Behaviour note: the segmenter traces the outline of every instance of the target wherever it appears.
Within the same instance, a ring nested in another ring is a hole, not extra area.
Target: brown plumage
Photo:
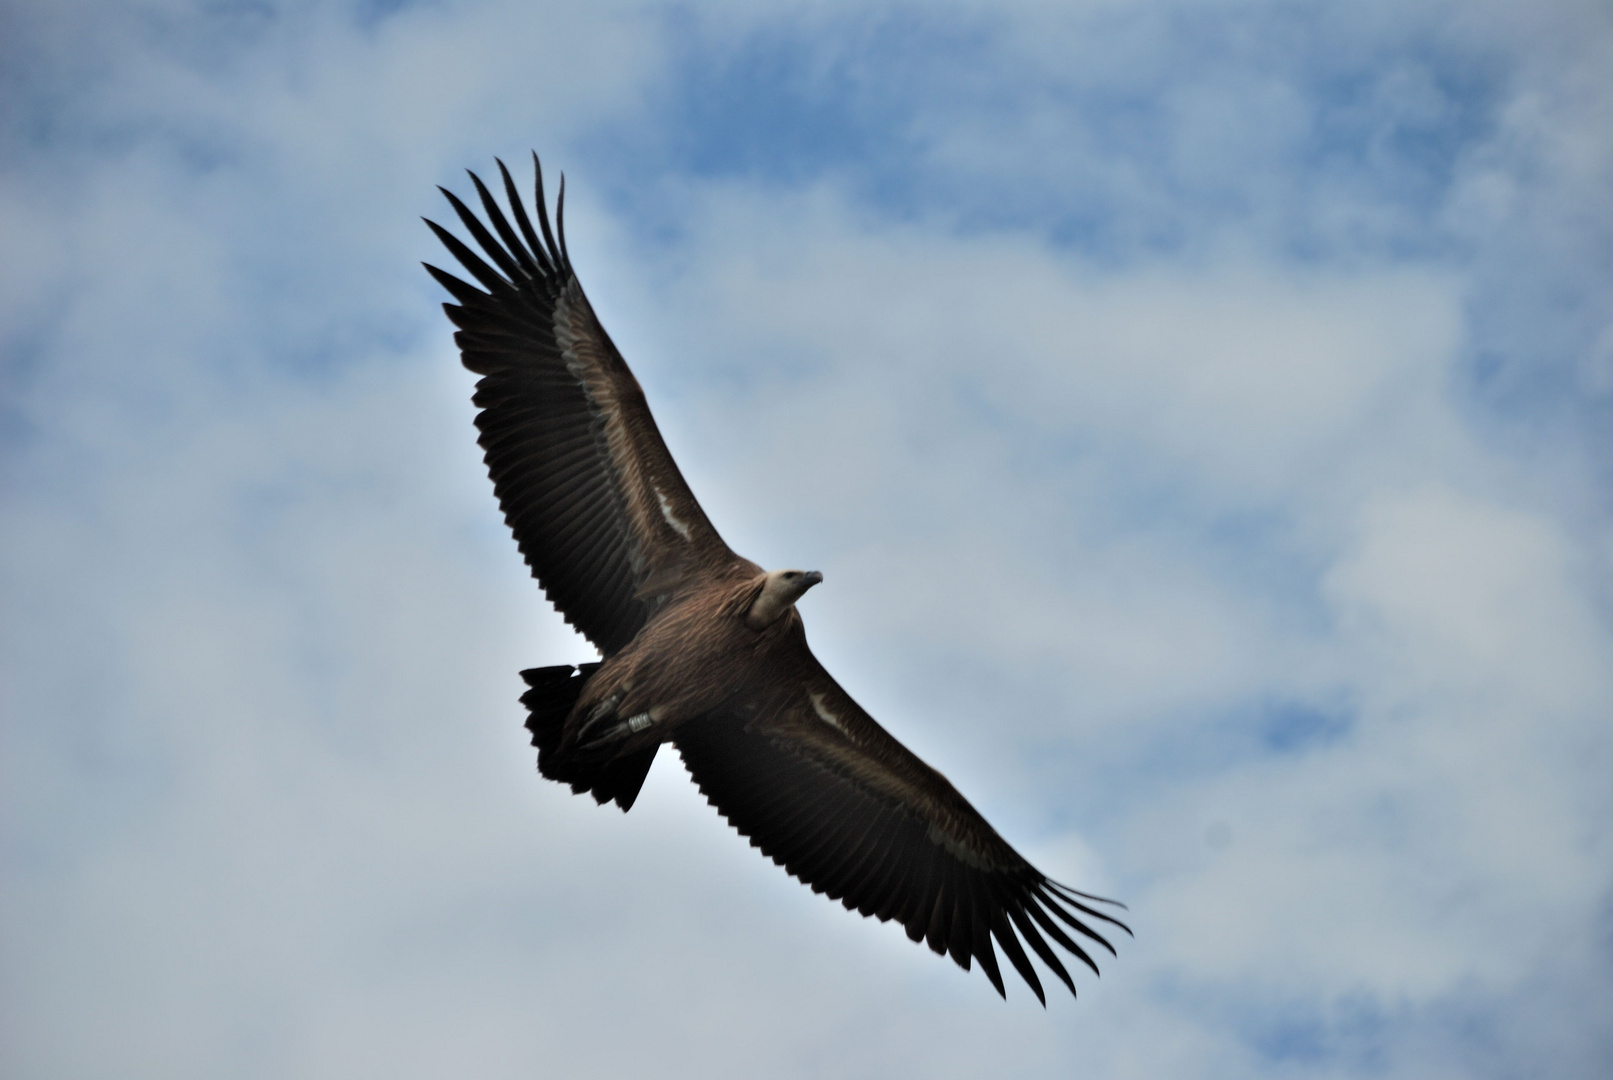
[[[1019,856],[948,782],[889,735],[840,688],[809,650],[795,601],[822,578],[814,572],[764,570],[728,549],[701,509],[665,447],[636,380],[593,313],[569,262],[563,231],[564,181],[552,232],[539,171],[535,199],[540,239],[501,161],[509,218],[477,176],[470,175],[491,230],[453,194],[443,191],[486,260],[435,223],[428,224],[481,289],[428,264],[427,269],[459,302],[445,305],[466,367],[481,376],[474,395],[480,439],[496,495],[524,558],[555,608],[601,650],[601,663],[527,670],[525,703],[542,774],[630,810],[661,743],[674,744],[703,794],[750,842],[805,883],[861,913],[902,923],[910,936],[968,969],[976,959],[1000,994],[1005,993],[993,941],[1045,1004],[1043,989],[1020,939],[1075,993],[1074,982],[1048,939],[1098,971],[1075,934],[1114,953],[1093,922],[1125,925],[1091,905],[1114,903],[1054,883]]]

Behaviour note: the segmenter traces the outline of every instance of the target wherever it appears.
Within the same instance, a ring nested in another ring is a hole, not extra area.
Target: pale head
[[[766,573],[760,592],[747,613],[747,624],[758,630],[772,623],[787,612],[806,591],[823,580],[823,575],[819,571],[777,570]]]

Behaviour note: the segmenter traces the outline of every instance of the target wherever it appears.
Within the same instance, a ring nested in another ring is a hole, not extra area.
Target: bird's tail
[[[532,744],[539,750],[538,767],[543,777],[569,784],[575,793],[590,792],[599,804],[614,800],[625,812],[633,806],[658,749],[658,745],[621,757],[608,758],[561,751],[564,724],[576,704],[589,677],[599,668],[598,662],[575,666],[567,665],[530,669],[520,672],[529,688],[520,700],[530,713],[526,725],[532,735]]]

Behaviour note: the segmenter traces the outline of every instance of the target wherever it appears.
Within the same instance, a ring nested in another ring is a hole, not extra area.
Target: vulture
[[[819,571],[765,570],[729,549],[701,508],[665,445],[637,380],[595,315],[569,260],[563,227],[564,177],[551,230],[539,163],[534,153],[536,230],[503,161],[498,161],[508,214],[475,172],[469,175],[486,220],[446,189],[441,189],[480,253],[434,222],[426,222],[475,284],[426,263],[426,269],[457,302],[444,304],[465,367],[476,374],[476,425],[496,497],[525,561],[553,606],[599,650],[599,662],[526,669],[524,704],[541,775],[629,811],[662,744],[673,744],[704,797],[754,846],[806,885],[869,917],[900,922],[909,936],[967,969],[976,961],[999,994],[1006,997],[994,942],[1044,1005],[1047,999],[1025,945],[1075,994],[1075,985],[1054,944],[1097,972],[1089,947],[1115,952],[1099,924],[1131,932],[1102,906],[1123,906],[1050,880],[1013,849],[945,778],[894,739],[839,686],[810,651],[796,602],[823,579]]]

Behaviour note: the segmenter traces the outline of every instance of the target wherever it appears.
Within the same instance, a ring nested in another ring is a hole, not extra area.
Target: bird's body
[[[1074,991],[1074,984],[1047,938],[1097,969],[1069,929],[1113,951],[1088,919],[1122,925],[1090,904],[1107,902],[1053,883],[1017,854],[946,780],[895,740],[848,696],[811,654],[796,601],[823,576],[796,570],[766,571],[728,548],[704,514],[664,445],[636,380],[595,317],[569,263],[561,225],[558,242],[550,227],[539,174],[536,196],[541,240],[500,162],[514,227],[480,180],[471,175],[496,237],[452,193],[444,192],[491,264],[434,223],[432,228],[483,289],[427,266],[459,303],[446,305],[466,367],[477,373],[478,426],[495,492],[526,560],[556,608],[600,649],[600,663],[530,669],[525,703],[542,774],[630,810],[660,745],[672,742],[708,800],[759,848],[808,885],[868,915],[901,921],[909,934],[967,967],[976,959],[1001,994],[994,939],[1040,999],[1044,994],[1020,938]]]
[[[670,740],[681,725],[753,692],[752,685],[784,669],[792,653],[791,629],[800,634],[801,620],[792,605],[766,624],[753,628],[748,614],[759,602],[765,575],[745,575],[741,567],[696,582],[649,620],[628,646],[606,659],[588,681],[563,730],[562,748],[575,752],[607,734],[610,721],[645,717],[644,726],[623,743],[622,752]]]

